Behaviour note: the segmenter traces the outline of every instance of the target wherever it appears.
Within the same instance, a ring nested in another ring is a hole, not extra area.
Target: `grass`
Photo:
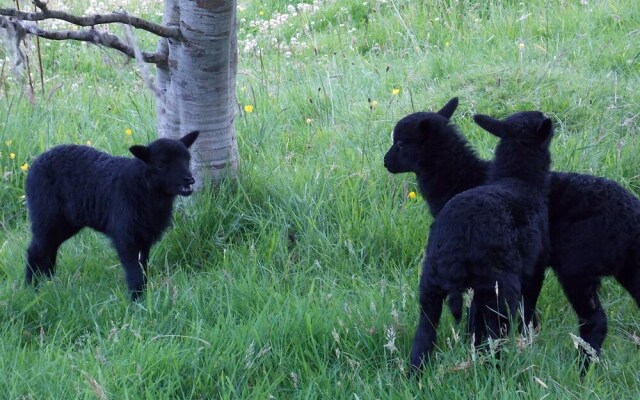
[[[30,236],[24,203],[24,165],[53,144],[90,142],[97,148],[124,156],[131,144],[154,139],[155,103],[132,66],[115,53],[76,43],[43,43],[44,91],[35,80],[34,102],[29,101],[25,85],[11,76],[7,62],[0,73],[0,355],[0,391],[8,399],[65,398],[131,399],[156,398],[405,398],[588,399],[640,397],[639,313],[631,298],[613,280],[605,280],[601,293],[610,323],[600,363],[581,380],[570,334],[577,332],[577,320],[552,274],[548,276],[539,304],[543,324],[530,343],[514,337],[505,345],[501,361],[471,350],[468,339],[446,311],[439,331],[440,347],[421,380],[406,380],[404,373],[417,319],[416,291],[422,254],[431,220],[423,201],[406,196],[417,188],[412,174],[390,176],[381,165],[394,123],[409,112],[438,108],[454,95],[462,100],[454,120],[483,157],[490,157],[496,141],[474,125],[470,116],[478,111],[500,117],[521,109],[540,109],[553,117],[557,129],[553,145],[554,169],[590,173],[615,179],[633,192],[640,193],[638,132],[640,125],[640,4],[633,0],[496,2],[433,0],[325,1],[313,10],[290,16],[284,25],[263,31],[253,20],[267,20],[287,12],[287,1],[240,2],[240,58],[237,129],[241,160],[238,183],[207,188],[176,205],[174,226],[152,250],[150,288],[142,302],[131,305],[115,252],[102,236],[86,231],[61,247],[56,278],[37,292],[22,286],[24,254]],[[158,20],[159,5],[140,0],[128,5],[131,11]],[[80,12],[88,2],[65,2]],[[154,39],[141,35],[141,43],[153,47]],[[252,113],[243,112],[243,105],[255,106]]]

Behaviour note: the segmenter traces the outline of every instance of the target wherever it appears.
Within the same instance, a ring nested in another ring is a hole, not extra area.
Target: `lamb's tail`
[[[461,291],[456,291],[458,292],[453,292],[449,293],[448,298],[448,305],[451,312],[457,323],[461,322],[463,303],[463,295]]]
[[[636,237],[635,244],[636,242],[636,244],[633,250],[634,254],[635,262],[636,266],[640,266],[640,237]]]

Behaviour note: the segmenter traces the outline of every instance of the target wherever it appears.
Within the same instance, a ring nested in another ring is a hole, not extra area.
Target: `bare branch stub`
[[[47,3],[44,2],[39,0],[32,0],[32,2],[33,4],[44,12],[48,11],[47,7]]]
[[[25,38],[27,33],[20,22],[12,18],[8,18],[0,16],[0,27],[6,30],[8,34],[9,40],[12,47],[11,51],[13,51],[15,59],[14,64],[15,62],[14,69],[27,61],[25,55],[20,48],[21,43],[23,42]]]
[[[25,12],[10,8],[0,8],[0,15],[17,18],[23,21],[41,21],[51,19],[56,19],[68,22],[72,24],[84,27],[91,27],[104,24],[119,23],[127,24],[139,29],[147,31],[161,37],[176,39],[180,39],[181,35],[179,28],[175,27],[168,27],[148,21],[144,19],[124,13],[115,12],[107,14],[96,14],[82,17],[70,14],[65,12],[47,9],[46,3],[39,0],[32,1],[42,12]]]

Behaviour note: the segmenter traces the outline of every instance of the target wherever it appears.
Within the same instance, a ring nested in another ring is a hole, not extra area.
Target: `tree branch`
[[[74,40],[88,42],[117,50],[131,58],[135,58],[135,52],[132,47],[122,42],[120,38],[112,34],[105,31],[99,31],[94,28],[90,28],[89,30],[75,31],[68,30],[64,31],[48,31],[40,29],[37,27],[27,27],[26,31],[31,34],[52,40]],[[161,64],[167,61],[165,57],[158,53],[142,52],[142,59],[148,63]]]
[[[88,42],[117,50],[131,58],[135,58],[135,52],[132,46],[127,45],[117,36],[105,31],[100,31],[92,27],[87,30],[71,30],[51,31],[40,29],[36,24],[28,24],[12,18],[7,18],[0,15],[0,27],[5,28],[10,25],[14,26],[19,25],[21,30],[26,33],[52,40],[72,40]],[[165,54],[157,53],[141,52],[142,58],[146,63],[163,64],[167,64],[167,58]]]
[[[161,37],[177,39],[181,37],[180,29],[176,27],[168,27],[150,22],[141,18],[122,13],[97,14],[81,17],[70,14],[65,12],[48,9],[46,3],[39,0],[33,0],[33,4],[39,8],[42,12],[25,12],[9,8],[0,8],[0,15],[16,18],[25,21],[40,21],[50,19],[56,19],[65,21],[78,26],[87,27],[93,27],[97,25],[115,23],[123,23],[149,32]]]

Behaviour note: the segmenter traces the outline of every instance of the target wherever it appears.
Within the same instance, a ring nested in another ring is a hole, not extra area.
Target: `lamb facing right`
[[[436,332],[445,298],[449,297],[449,307],[456,320],[460,320],[462,312],[461,300],[463,291],[469,288],[474,290],[473,306],[469,318],[469,330],[475,334],[475,344],[479,345],[487,335],[494,338],[501,336],[509,326],[509,317],[515,317],[521,299],[522,283],[542,265],[546,265],[548,249],[548,219],[546,198],[550,163],[549,143],[553,135],[552,123],[543,113],[535,112],[519,112],[502,121],[480,115],[475,116],[476,121],[493,126],[490,132],[501,138],[495,152],[495,159],[490,168],[486,185],[476,187],[455,195],[442,207],[430,231],[419,289],[420,316],[410,358],[412,372],[420,370],[436,342]]]
[[[147,262],[151,246],[158,241],[170,222],[173,203],[177,195],[188,196],[192,193],[191,185],[195,182],[189,168],[190,159],[189,148],[199,136],[199,131],[194,131],[177,140],[161,138],[148,145],[133,145],[129,150],[136,158],[115,157],[88,146],[70,145],[57,146],[39,156],[32,164],[26,182],[27,205],[31,221],[32,240],[28,248],[25,279],[28,285],[39,275],[50,277],[54,274],[57,252],[61,244],[85,227],[90,227],[107,235],[115,247],[125,270],[128,286],[132,300],[137,299],[143,292],[146,282]]]

